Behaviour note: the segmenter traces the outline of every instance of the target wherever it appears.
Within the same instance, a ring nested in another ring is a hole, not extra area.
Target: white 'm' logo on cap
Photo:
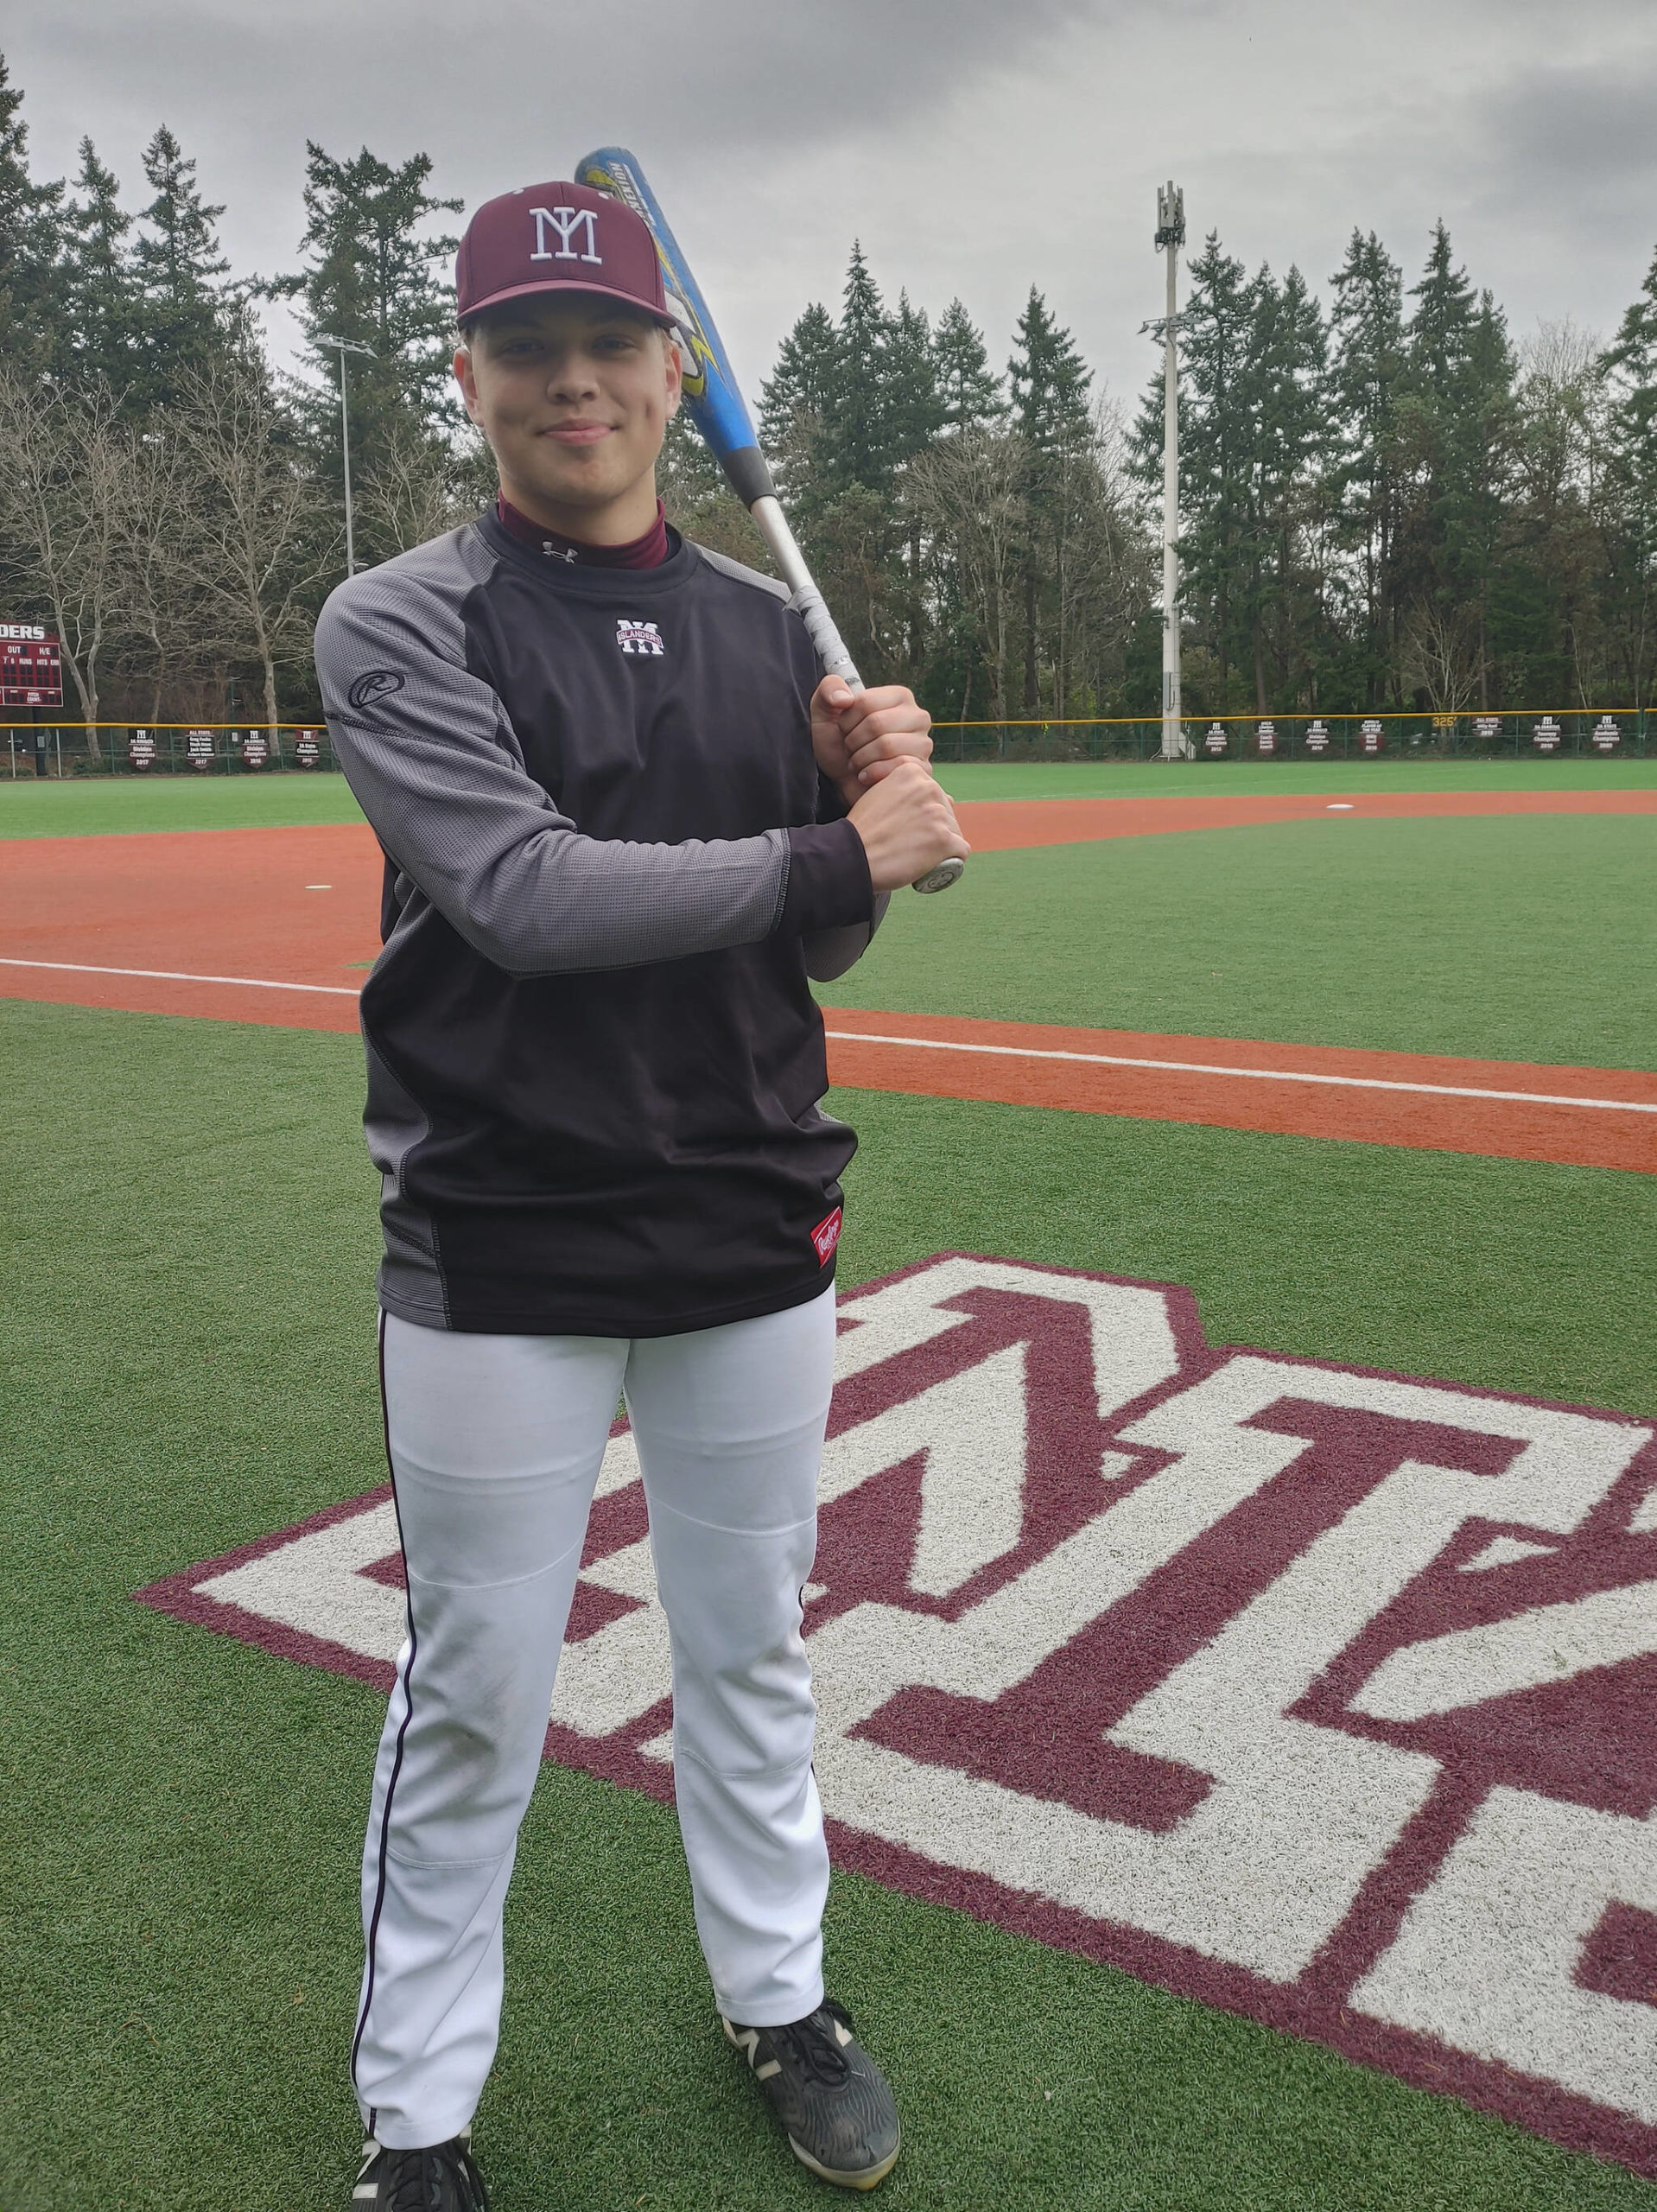
[[[596,211],[562,207],[552,209],[537,207],[531,210],[536,227],[536,249],[530,257],[534,261],[579,258],[587,263],[601,264],[602,257],[596,247]],[[575,242],[585,226],[585,250],[578,257]],[[559,242],[556,251],[549,245],[549,229],[556,234]]]

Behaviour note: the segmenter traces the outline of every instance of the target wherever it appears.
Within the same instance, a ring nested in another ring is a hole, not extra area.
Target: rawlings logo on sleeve
[[[375,670],[365,673],[352,683],[348,693],[349,702],[353,708],[363,709],[403,689],[405,679],[400,672],[390,670]]]

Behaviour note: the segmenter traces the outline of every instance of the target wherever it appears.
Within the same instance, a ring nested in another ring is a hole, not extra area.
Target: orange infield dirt
[[[876,1013],[828,1010],[830,1072],[835,1083],[898,1091],[1652,1172],[1657,1169],[1657,1075]],[[9,841],[0,850],[0,996],[346,1032],[357,1027],[356,993],[377,950],[381,855],[364,825]],[[1657,812],[1657,791],[1598,793],[1374,794],[1338,809],[1324,796],[980,803],[959,810],[978,850],[1320,817],[1332,830],[1351,817],[1540,812]]]
[[[831,1075],[837,1084],[881,1090],[1580,1165],[1657,1172],[1657,1074],[1165,1034],[1130,1033],[825,1008]]]
[[[1319,793],[970,802],[956,809],[963,828],[975,851],[985,852],[1128,836],[1311,820],[1381,819],[1508,815],[1657,813],[1657,790],[1601,791],[1354,793],[1350,798]]]

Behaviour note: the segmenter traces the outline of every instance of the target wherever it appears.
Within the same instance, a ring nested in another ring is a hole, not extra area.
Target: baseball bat
[[[644,219],[651,232],[663,273],[668,306],[678,326],[682,344],[684,401],[693,421],[764,537],[783,580],[787,584],[826,672],[840,676],[854,691],[866,687],[783,512],[769,468],[724,347],[698,285],[634,155],[612,146],[589,154],[576,166],[577,181],[620,200]],[[915,882],[915,890],[930,893],[951,887],[964,872],[964,861],[951,856]]]

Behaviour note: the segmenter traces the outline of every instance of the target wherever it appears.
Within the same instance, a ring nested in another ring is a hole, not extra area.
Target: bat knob
[[[913,887],[917,893],[931,893],[949,888],[960,880],[964,872],[966,863],[962,858],[953,856],[946,859],[914,883]]]

